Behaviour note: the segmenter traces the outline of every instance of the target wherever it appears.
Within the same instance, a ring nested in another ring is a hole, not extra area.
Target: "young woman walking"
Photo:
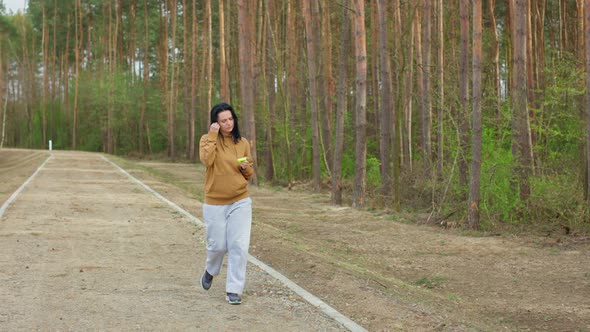
[[[254,174],[249,142],[240,135],[237,116],[232,106],[226,103],[221,103],[213,107],[211,111],[209,132],[201,137],[199,147],[199,154],[201,162],[206,166],[205,187],[205,203],[203,207],[203,215],[206,227],[207,252],[206,267],[201,279],[201,285],[206,291],[211,287],[214,276],[219,274],[223,261],[224,255],[228,256],[227,264],[226,299],[231,304],[241,304],[240,295],[243,291],[245,282],[252,217],[252,203],[248,190],[248,182]]]

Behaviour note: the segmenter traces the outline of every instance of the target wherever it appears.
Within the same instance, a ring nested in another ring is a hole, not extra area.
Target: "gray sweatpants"
[[[209,273],[214,276],[219,274],[225,254],[228,253],[226,289],[226,292],[241,294],[243,291],[245,282],[252,217],[252,203],[251,198],[246,198],[228,205],[215,205],[203,204],[203,215],[206,227],[207,245],[207,253],[206,268]]]

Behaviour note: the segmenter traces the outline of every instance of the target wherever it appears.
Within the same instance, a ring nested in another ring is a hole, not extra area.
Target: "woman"
[[[254,174],[249,142],[240,136],[236,113],[229,104],[221,103],[213,107],[211,111],[209,132],[201,137],[199,147],[200,160],[206,166],[205,187],[205,203],[203,207],[203,215],[206,227],[207,245],[206,268],[201,278],[201,285],[206,290],[210,289],[214,276],[219,274],[225,254],[228,254],[228,261],[226,286],[227,300],[230,304],[240,304],[245,281],[252,216],[252,203],[248,190],[248,182]]]

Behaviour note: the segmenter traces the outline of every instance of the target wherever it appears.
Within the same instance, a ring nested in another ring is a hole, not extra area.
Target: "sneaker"
[[[239,295],[235,293],[227,293],[226,300],[227,300],[229,304],[236,305],[242,304],[241,303],[241,299]]]
[[[205,271],[202,276],[200,282],[201,280],[201,285],[203,289],[208,290],[209,290],[212,284],[213,278],[214,277],[210,274],[205,270]]]

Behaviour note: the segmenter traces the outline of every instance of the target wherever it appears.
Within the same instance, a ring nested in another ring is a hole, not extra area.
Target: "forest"
[[[237,110],[242,134],[251,142],[257,170],[256,183],[330,191],[333,203],[361,209],[386,209],[399,212],[423,213],[429,223],[452,224],[483,231],[531,229],[581,234],[590,233],[588,149],[590,118],[590,42],[590,1],[576,0],[90,0],[28,0],[25,12],[12,13],[0,4],[0,147],[39,149],[58,149],[100,152],[135,158],[158,158],[199,163],[197,141],[208,129],[210,108],[218,102],[230,102]]]

